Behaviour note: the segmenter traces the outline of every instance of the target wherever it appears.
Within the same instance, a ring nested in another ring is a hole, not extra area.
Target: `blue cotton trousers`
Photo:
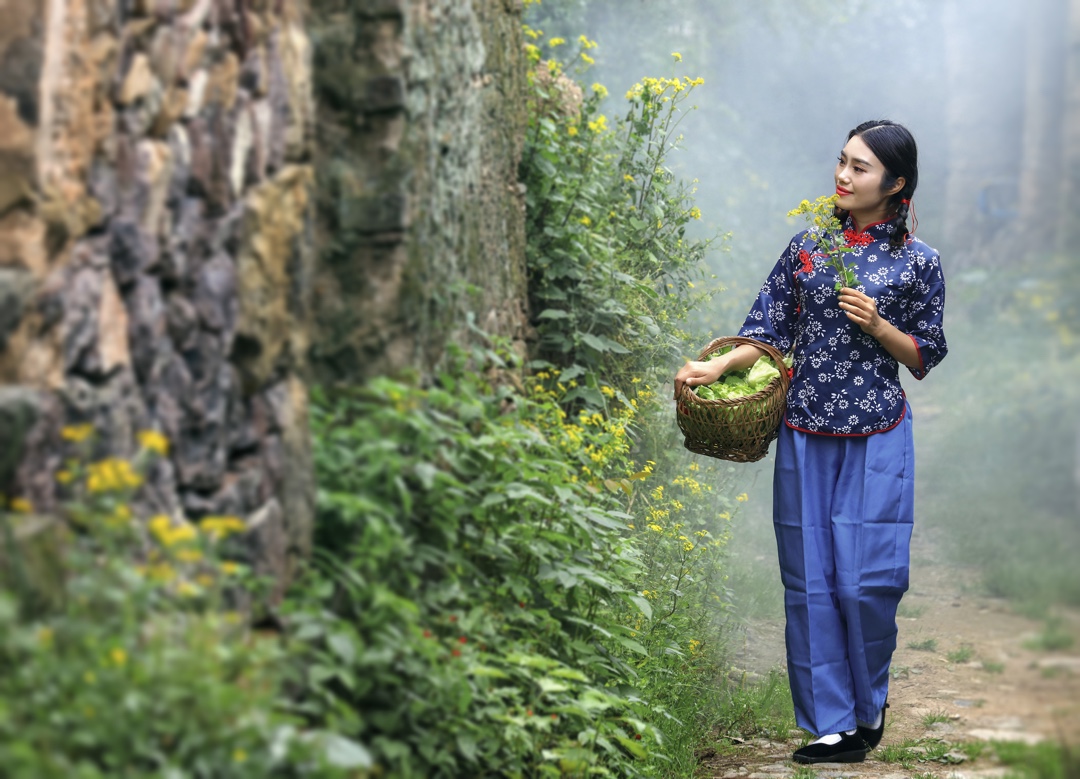
[[[804,433],[781,425],[776,452],[774,486],[774,525],[785,597],[787,664],[797,724],[817,736],[853,730],[857,720],[873,724],[884,705],[888,690],[889,666],[897,642],[896,609],[909,582],[909,547],[913,524],[914,472],[911,412],[908,406],[902,421],[889,431],[861,437],[838,437]]]

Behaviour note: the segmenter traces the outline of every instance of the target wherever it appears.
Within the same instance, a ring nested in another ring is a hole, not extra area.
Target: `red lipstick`
[[[852,194],[851,192],[837,185],[836,190],[836,195],[843,196]]]

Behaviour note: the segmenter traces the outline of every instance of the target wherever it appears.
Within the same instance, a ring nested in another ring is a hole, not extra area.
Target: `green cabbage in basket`
[[[716,382],[694,388],[700,398],[716,400],[741,398],[752,395],[765,389],[770,382],[779,375],[779,371],[769,356],[762,356],[749,369],[727,372]],[[710,355],[708,359],[716,355]]]

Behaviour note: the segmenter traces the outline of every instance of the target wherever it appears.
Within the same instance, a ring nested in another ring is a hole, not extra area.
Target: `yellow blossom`
[[[747,502],[749,499],[748,495],[745,491],[736,497],[737,502]]]
[[[548,47],[554,48],[566,44],[566,39],[559,37],[554,37],[548,40]]]
[[[61,470],[56,473],[56,479],[59,483],[63,484],[67,484],[71,482],[74,478],[74,474],[70,471],[66,470]]]
[[[117,647],[111,650],[109,654],[109,659],[115,666],[120,667],[124,666],[127,661],[127,655],[124,649]]]
[[[246,524],[240,518],[229,516],[210,516],[202,519],[200,523],[200,528],[214,540],[219,540],[233,534],[243,532],[246,528]]]
[[[155,452],[160,455],[164,456],[168,454],[169,442],[167,438],[161,433],[155,430],[141,430],[137,436],[140,444],[143,448]]]
[[[178,550],[176,554],[176,560],[183,563],[193,563],[200,562],[204,557],[203,553],[200,549],[192,547],[189,547]]]
[[[172,581],[176,578],[176,571],[169,563],[158,563],[147,568],[146,575],[149,580],[161,583],[168,583]]]
[[[177,584],[176,591],[181,597],[190,598],[197,596],[200,592],[198,587],[194,584],[188,581],[181,581]]]
[[[135,472],[130,462],[116,458],[107,458],[107,459],[88,465],[87,487],[90,492],[97,493],[132,489],[141,485],[143,481],[141,476]]]
[[[690,209],[689,215],[696,220],[701,220],[701,213],[700,208],[694,207]]]
[[[131,509],[127,505],[121,504],[116,506],[113,512],[105,520],[105,524],[110,527],[116,528],[125,526],[129,523],[132,517]]]
[[[91,424],[67,425],[61,429],[61,437],[65,440],[76,443],[80,443],[93,434],[94,429]]]
[[[680,52],[672,52],[672,56],[675,60],[677,62],[682,62],[683,58]]]
[[[599,115],[596,119],[587,123],[589,130],[595,133],[599,133],[607,130],[607,120],[605,115]]]
[[[582,47],[588,50],[595,49],[598,45],[598,43],[589,39],[585,35],[581,35],[578,40]]]
[[[609,93],[607,88],[603,85],[599,83],[594,83],[592,86],[593,91],[602,99],[608,96]]]
[[[29,500],[20,497],[12,499],[10,503],[10,510],[16,513],[27,514],[33,512],[33,506]]]
[[[232,756],[232,761],[239,764],[246,761],[248,756],[245,750],[238,748],[233,751]]]
[[[595,59],[589,55],[584,52],[583,51],[580,55],[581,58],[586,64],[591,65],[595,64]]]
[[[579,131],[577,125],[570,125],[567,129],[567,134],[573,137],[578,135]]]
[[[579,223],[587,227],[592,225],[592,220],[586,215],[578,219]]]

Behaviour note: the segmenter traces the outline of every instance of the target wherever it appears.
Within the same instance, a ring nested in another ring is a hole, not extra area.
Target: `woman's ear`
[[[906,185],[906,179],[903,177],[899,177],[891,188],[887,192],[888,196],[894,195],[902,191]]]

